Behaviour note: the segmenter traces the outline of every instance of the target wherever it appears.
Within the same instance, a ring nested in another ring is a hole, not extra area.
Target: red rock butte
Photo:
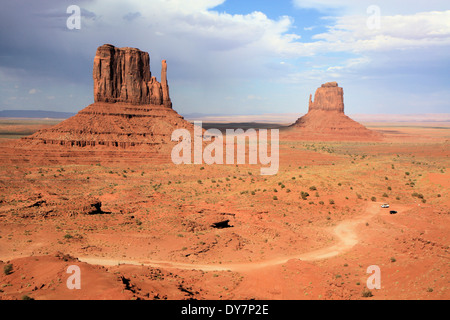
[[[150,59],[148,53],[135,48],[117,48],[111,45],[106,44],[98,48],[94,61],[93,75],[94,83],[94,102],[124,102],[139,105],[151,104],[152,105],[163,105],[167,107],[172,107],[167,79],[167,64],[165,60],[162,60],[161,83],[157,81],[156,77],[152,77],[150,70]]]
[[[309,101],[309,109],[307,114],[301,117],[293,124],[289,127],[289,131],[301,133],[300,138],[319,140],[377,140],[381,138],[380,134],[370,130],[359,123],[353,120],[344,114],[344,109],[343,88],[339,87],[336,82],[329,82],[324,84],[316,90],[313,102],[311,94]]]
[[[151,75],[149,54],[134,48],[117,48],[109,44],[105,44],[97,49],[93,67],[94,93],[94,103],[80,111],[74,116],[48,129],[41,130],[28,137],[1,145],[3,157],[7,162],[14,161],[68,163],[119,162],[130,161],[165,162],[170,161],[170,150],[174,144],[171,140],[171,134],[176,129],[181,128],[193,130],[193,125],[181,117],[172,107],[167,79],[167,62],[162,60],[161,82]]]

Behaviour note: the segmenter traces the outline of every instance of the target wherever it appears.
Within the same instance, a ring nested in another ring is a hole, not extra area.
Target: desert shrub
[[[324,205],[324,201],[319,201],[319,203],[320,205]]]
[[[388,194],[387,193],[383,193],[382,197],[388,197]]]
[[[396,258],[392,257],[390,259],[391,262],[396,262]]]
[[[364,289],[362,293],[362,297],[368,298],[366,297],[372,297],[373,295],[371,291],[367,289]]]
[[[441,196],[441,194],[438,194],[437,197],[440,198]]]
[[[405,175],[409,176],[410,174],[410,172],[405,172]]]
[[[278,200],[278,197],[277,196],[273,196],[273,200]]]
[[[301,191],[301,198],[304,200],[306,200],[309,195],[309,193],[307,192]]]
[[[420,199],[423,199],[424,198],[423,194],[422,194],[415,192],[411,194],[413,195],[411,196],[416,197]]]
[[[335,201],[333,199],[329,199],[329,204],[331,205],[335,204]]]
[[[310,186],[312,187],[308,188],[312,191],[316,191],[318,189],[314,186]]]
[[[387,190],[391,191],[392,189],[390,186],[388,188],[387,186]]]
[[[35,300],[27,295],[23,295],[21,299],[24,300]]]
[[[375,202],[377,200],[376,197],[371,197],[371,201]]]
[[[6,264],[4,267],[4,274],[7,275],[11,274],[13,269],[13,265],[11,264]]]
[[[65,234],[64,237],[65,239],[69,239],[73,238],[73,236],[69,234]]]

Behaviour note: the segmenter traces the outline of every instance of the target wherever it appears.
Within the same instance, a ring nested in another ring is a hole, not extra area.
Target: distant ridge
[[[244,115],[236,114],[221,115],[209,114],[182,114],[188,121],[196,121],[224,123],[246,123],[250,122],[265,123],[271,123],[290,124],[305,113],[266,113],[264,114],[248,114]],[[350,117],[355,121],[368,123],[373,122],[418,122],[450,122],[450,113],[430,113],[428,114],[350,114]]]
[[[52,111],[38,110],[2,110],[0,113],[0,117],[3,118],[7,117],[8,118],[47,118],[62,119],[66,119],[72,117],[77,113],[65,112]]]

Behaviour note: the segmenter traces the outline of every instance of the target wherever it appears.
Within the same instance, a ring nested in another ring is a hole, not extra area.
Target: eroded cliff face
[[[152,77],[150,69],[150,58],[148,53],[135,48],[117,48],[112,45],[106,44],[98,47],[94,61],[93,71],[94,87],[94,102],[108,102],[112,103],[121,102],[129,103],[139,105],[149,104],[158,105],[163,105],[167,107],[172,107],[172,105],[169,94],[167,78],[167,64],[165,60],[162,61],[161,83],[157,81],[156,77]]]
[[[324,84],[319,88],[315,91],[314,101],[312,101],[312,96],[310,96],[309,111],[316,110],[335,111],[340,113],[344,113],[343,88],[339,87],[336,82],[329,82]]]

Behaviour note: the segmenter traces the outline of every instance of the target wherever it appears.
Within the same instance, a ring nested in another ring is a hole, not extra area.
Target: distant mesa
[[[137,159],[148,161],[159,159],[163,162],[170,161],[170,151],[172,147],[171,135],[174,130],[180,128],[192,130],[194,126],[172,109],[167,78],[167,62],[162,60],[161,82],[151,75],[150,68],[150,58],[148,53],[135,48],[117,48],[109,44],[98,47],[94,60],[93,69],[94,91],[94,103],[80,111],[74,116],[50,128],[41,130],[32,135],[13,142],[13,150],[20,150],[32,160],[39,157],[34,154],[40,154],[54,162],[64,161],[73,163],[92,162],[94,158],[104,160],[111,159],[115,162]]]
[[[343,88],[338,86],[338,82],[329,82],[321,85],[316,91],[313,100],[310,94],[308,113],[296,121],[290,128],[302,134],[305,139],[313,139],[338,140],[342,139],[355,140],[379,139],[381,136],[379,133],[372,131],[345,115],[344,110]]]
[[[0,113],[0,118],[36,118],[41,119],[45,118],[58,119],[66,119],[75,115],[75,113],[67,112],[52,111],[38,110],[2,110]]]

